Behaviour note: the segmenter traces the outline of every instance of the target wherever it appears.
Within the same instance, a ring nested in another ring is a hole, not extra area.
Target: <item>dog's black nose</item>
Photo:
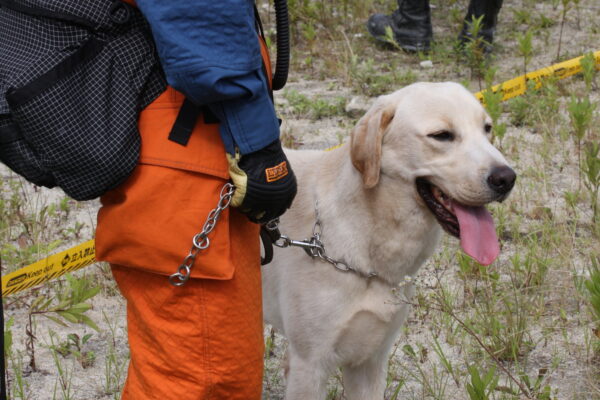
[[[507,194],[513,188],[516,178],[516,174],[510,167],[506,166],[501,166],[499,167],[494,167],[491,172],[487,179],[488,184],[491,189],[500,194]]]

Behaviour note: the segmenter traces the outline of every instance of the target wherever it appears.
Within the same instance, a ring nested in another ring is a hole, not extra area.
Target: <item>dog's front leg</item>
[[[306,361],[297,356],[289,353],[289,367],[286,378],[286,393],[285,400],[324,400],[327,394],[326,385],[328,374],[326,370],[320,366],[318,362],[312,362]]]
[[[346,366],[342,367],[344,390],[347,400],[383,400],[384,398],[386,379],[388,353],[386,350],[384,354],[377,354],[360,364],[353,366]]]
[[[338,351],[345,349],[347,354],[352,348],[366,350],[366,354],[359,351],[357,355],[365,354],[364,358],[358,357],[348,359],[356,362],[349,362],[342,366],[344,389],[347,400],[384,400],[388,362],[392,347],[397,336],[397,331],[405,320],[408,312],[407,306],[401,306],[396,312],[391,321],[386,322],[373,314],[364,312],[354,318],[353,332],[357,332],[360,326],[368,328],[369,332],[361,333],[358,338],[349,336],[346,340],[340,340]]]

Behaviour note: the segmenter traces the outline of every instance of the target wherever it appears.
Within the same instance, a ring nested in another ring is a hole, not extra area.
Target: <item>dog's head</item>
[[[514,185],[516,175],[500,152],[489,142],[491,119],[477,99],[460,84],[448,83],[417,83],[385,96],[381,96],[357,124],[351,135],[351,156],[353,165],[361,174],[365,188],[373,188],[378,185],[381,175],[413,184],[419,204],[429,208],[443,228],[452,235],[460,238],[464,250],[483,264],[489,264],[496,258],[499,248],[492,219],[483,205],[493,201],[502,201],[507,197]]]

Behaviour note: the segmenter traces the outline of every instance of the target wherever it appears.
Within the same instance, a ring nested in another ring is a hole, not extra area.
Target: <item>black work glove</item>
[[[296,179],[292,169],[283,151],[280,141],[277,140],[261,150],[241,156],[237,153],[235,157],[227,154],[230,175],[236,189],[230,205],[239,208],[241,212],[247,215],[252,222],[263,224],[282,215],[291,205],[297,191]]]

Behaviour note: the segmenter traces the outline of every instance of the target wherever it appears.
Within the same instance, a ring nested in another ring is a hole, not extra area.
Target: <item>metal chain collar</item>
[[[294,247],[300,247],[312,258],[317,258],[332,265],[338,270],[342,272],[351,272],[367,279],[378,277],[377,273],[373,272],[366,273],[349,266],[344,260],[337,260],[327,255],[323,241],[321,240],[322,230],[318,205],[318,201],[315,201],[315,208],[316,220],[313,229],[313,234],[310,238],[299,241],[290,239],[287,235],[281,235],[280,239],[272,243],[276,246],[281,248]],[[278,229],[279,220],[277,219],[268,223],[265,227],[269,230],[273,230]]]
[[[194,262],[199,252],[208,248],[210,244],[208,236],[214,229],[222,212],[229,207],[232,198],[235,191],[235,186],[230,183],[226,183],[221,190],[219,200],[216,208],[210,211],[204,224],[201,232],[196,234],[193,238],[190,252],[184,259],[182,263],[178,268],[177,272],[169,276],[169,282],[174,286],[183,286],[189,280]]]

